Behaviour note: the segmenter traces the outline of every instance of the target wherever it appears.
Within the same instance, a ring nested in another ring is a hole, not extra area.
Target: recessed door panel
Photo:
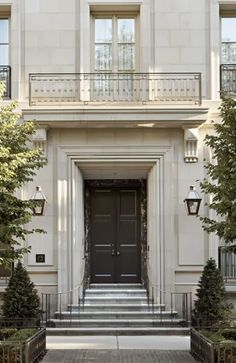
[[[91,189],[91,191],[91,249],[91,280],[94,282],[109,283],[111,282],[116,283],[123,282],[125,283],[140,282],[140,214],[139,189],[121,189],[117,188],[103,189]]]

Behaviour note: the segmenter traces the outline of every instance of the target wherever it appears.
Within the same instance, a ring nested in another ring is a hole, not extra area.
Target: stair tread
[[[138,286],[142,287],[144,286],[140,283],[116,283],[118,284],[114,283],[107,283],[103,284],[97,283],[92,283],[88,286],[91,287],[108,287],[112,286],[115,287],[119,287],[132,286],[136,287]]]
[[[142,300],[146,299],[145,300],[148,298],[145,296],[116,296],[118,297],[114,296],[88,296],[90,297],[85,296],[85,300],[89,299],[96,300],[96,299],[99,300],[107,299],[108,300],[112,300],[116,298],[118,299],[125,300],[125,299],[130,300],[135,300],[133,299]]]
[[[49,331],[53,331],[58,330],[62,331],[66,330],[79,331],[95,331],[93,330],[102,331],[121,331],[119,330],[128,331],[139,331],[140,329],[140,327],[121,327],[123,328],[115,327],[101,327],[95,328],[91,327],[83,328],[74,327],[66,328],[61,327],[55,328],[48,328],[47,326],[46,330]],[[180,331],[184,330],[189,332],[190,329],[185,327],[146,327],[148,328],[142,327],[142,331],[157,331],[155,330],[164,331]]]
[[[147,314],[150,315],[156,314],[160,314],[160,311],[155,311],[154,313],[151,311],[140,311],[134,312],[136,311],[121,311],[103,312],[105,311],[99,312],[101,311],[95,312],[89,312],[83,311],[79,312],[75,311],[69,312],[71,311],[62,311],[60,312],[58,311],[54,313],[56,314],[60,314],[71,315],[69,314],[76,315],[78,314],[83,315],[92,314],[96,315],[100,314],[101,315],[116,315],[120,314],[125,315],[143,315]],[[173,314],[177,314],[177,311],[171,311],[165,310],[167,311],[162,311],[163,316],[164,315]]]
[[[136,307],[145,306],[151,308],[152,308],[153,305],[154,308],[161,307],[165,307],[165,304],[158,304],[152,305],[147,303],[141,304],[143,305],[137,304],[117,304],[113,303],[108,305],[112,307],[117,307],[121,306],[126,307],[124,306],[131,307]],[[92,304],[86,304],[86,303],[79,306],[84,308],[89,307],[96,307],[100,308],[104,307],[104,304],[96,304],[90,305]],[[77,307],[78,309],[79,305],[77,304],[71,304],[73,305],[68,305],[68,307]]]
[[[101,290],[93,289],[88,289],[90,290],[86,290],[86,294],[120,294],[143,294],[147,295],[146,292],[146,290],[142,289],[137,289],[133,290],[127,289],[128,290],[122,289],[118,290],[110,289],[99,289]]]
[[[88,322],[92,323],[92,322],[96,323],[103,322],[112,323],[131,322],[136,322],[149,323],[155,321],[160,322],[158,321],[173,322],[179,322],[183,320],[181,319],[176,319],[178,318],[170,319],[164,318],[166,319],[158,319],[160,320],[154,319],[82,319],[84,320],[78,319],[73,319],[73,322],[79,322],[88,323]],[[57,322],[71,322],[71,320],[69,319],[50,319],[50,321]]]

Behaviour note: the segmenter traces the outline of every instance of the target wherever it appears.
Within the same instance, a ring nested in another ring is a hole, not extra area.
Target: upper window
[[[7,19],[0,18],[0,65],[9,65],[9,19],[5,18]]]
[[[136,42],[136,17],[115,16],[94,17],[94,44],[93,67],[94,71],[121,72],[134,72],[137,67]]]
[[[221,63],[224,64],[236,64],[236,16],[234,17],[222,17],[221,26]]]

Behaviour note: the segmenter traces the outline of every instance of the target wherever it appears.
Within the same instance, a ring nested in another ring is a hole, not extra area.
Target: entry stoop
[[[147,293],[144,287],[140,284],[92,284],[86,290],[84,302],[83,306],[75,305],[69,305],[67,311],[55,312],[55,318],[50,320],[47,329],[47,335],[185,335],[189,334],[189,329],[183,326],[183,320],[178,318],[177,312],[165,310],[165,306],[160,304],[148,304]]]

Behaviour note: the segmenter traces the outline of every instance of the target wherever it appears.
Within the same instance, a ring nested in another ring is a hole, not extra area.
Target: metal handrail
[[[159,311],[160,309],[160,319],[162,325],[163,315],[163,306],[169,294],[171,315],[172,323],[175,315],[175,311],[176,301],[177,297],[180,297],[180,306],[182,321],[183,325],[189,327],[192,323],[192,307],[193,303],[192,298],[192,292],[178,292],[168,291],[164,289],[160,289],[159,285],[153,284],[149,277],[148,270],[146,269],[145,279],[143,282],[145,288],[146,286],[148,305],[151,304],[152,310],[153,320],[155,320],[155,302],[159,296],[160,306]]]
[[[85,260],[83,277],[80,283],[75,287],[69,290],[63,292],[51,293],[41,293],[42,298],[41,303],[42,309],[42,315],[41,319],[43,324],[45,322],[45,326],[52,326],[51,319],[51,314],[52,310],[51,306],[53,302],[51,301],[54,296],[56,299],[56,304],[59,310],[58,312],[61,320],[62,312],[62,300],[64,295],[66,302],[66,306],[69,306],[70,318],[70,323],[72,320],[72,310],[73,306],[74,296],[77,292],[78,311],[79,313],[84,308],[85,294],[87,288],[89,284],[88,271],[88,256],[86,253],[84,259]],[[44,317],[45,314],[45,319]]]
[[[49,105],[76,104],[80,103],[84,104],[100,102],[116,102],[169,103],[180,104],[185,103],[189,104],[200,105],[202,97],[201,92],[201,73],[197,72],[193,73],[189,72],[182,73],[172,72],[141,73],[131,72],[114,73],[110,72],[99,72],[95,73],[33,73],[29,74],[29,100],[30,106],[51,104]]]

